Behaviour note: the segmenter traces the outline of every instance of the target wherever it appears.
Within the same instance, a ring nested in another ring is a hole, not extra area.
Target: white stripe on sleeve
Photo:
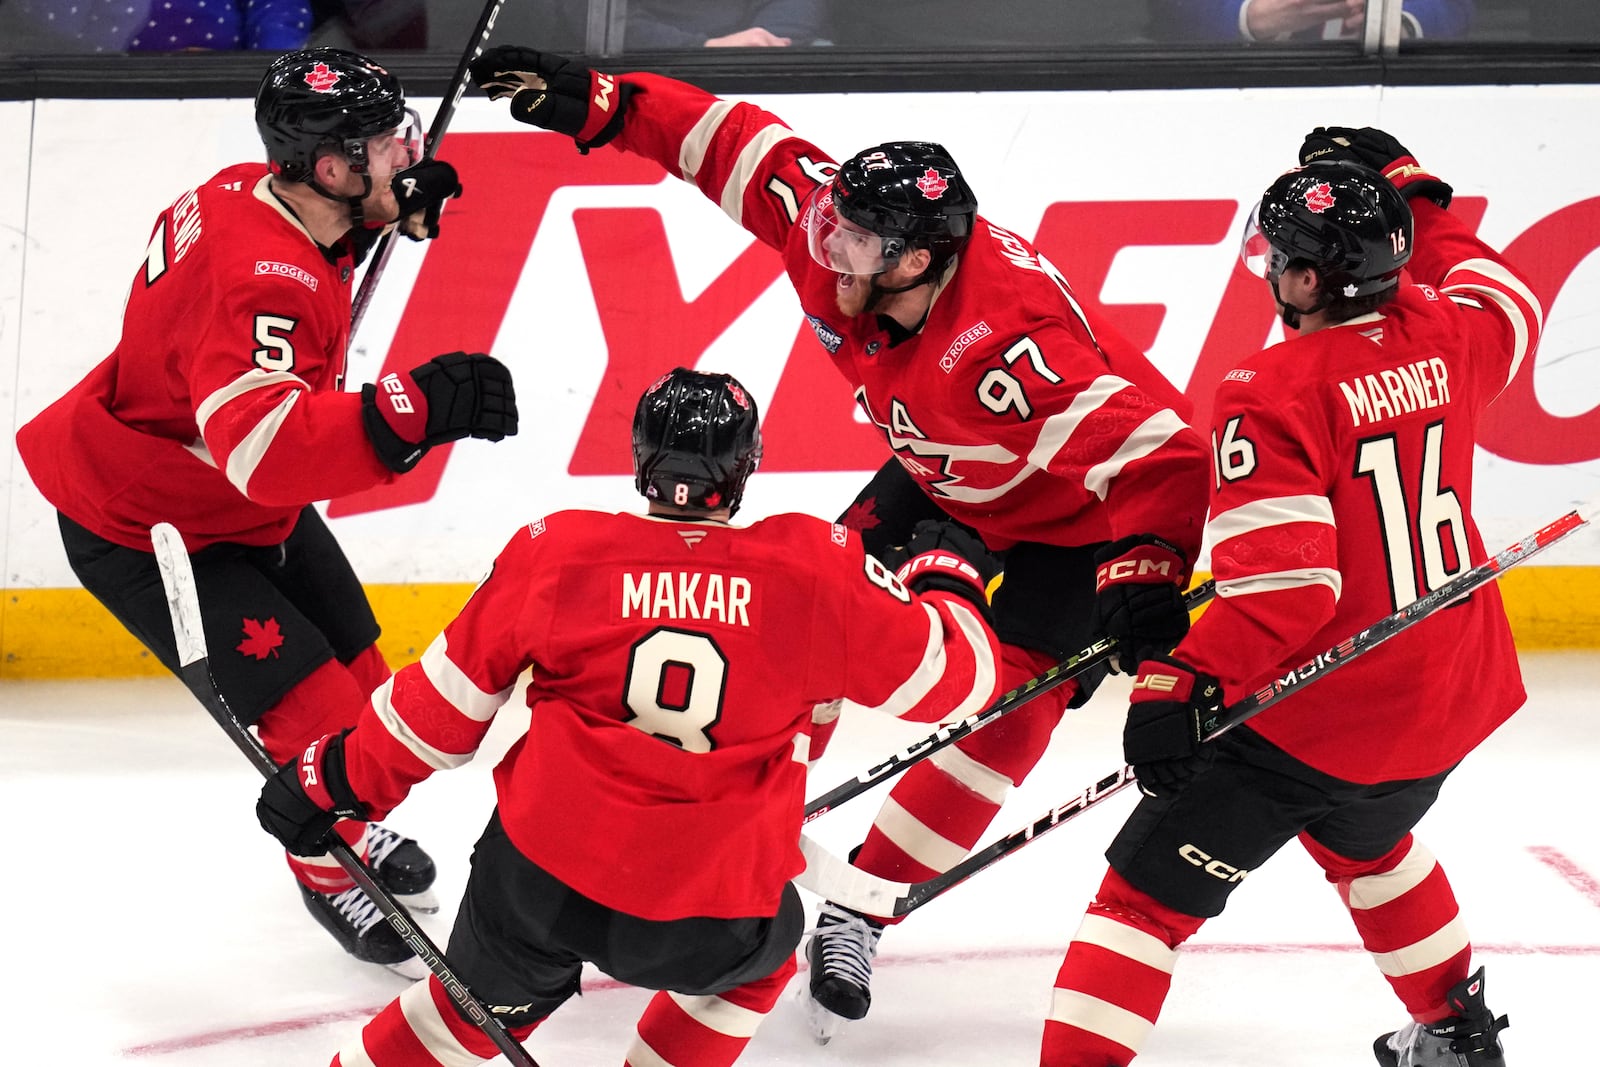
[[[1488,259],[1478,258],[1462,262],[1447,272],[1441,291],[1448,294],[1469,291],[1485,296],[1502,311],[1512,327],[1514,336],[1512,357],[1506,381],[1513,379],[1529,350],[1531,338],[1543,329],[1543,310],[1539,301],[1527,286],[1503,265]],[[1465,281],[1452,284],[1450,279],[1460,272],[1468,272],[1479,275],[1493,284],[1483,284]],[[1533,312],[1532,331],[1522,305]]]
[[[721,192],[720,205],[725,213],[735,222],[743,227],[743,202],[746,188],[768,154],[779,143],[794,136],[792,131],[775,121],[766,127],[743,147],[734,163]]]
[[[379,719],[394,738],[421,761],[435,771],[453,769],[470,761],[474,753],[447,753],[432,746],[418,737],[393,704],[394,677],[390,676],[371,696],[371,703]]]
[[[1306,494],[1301,495],[1265,498],[1252,501],[1216,515],[1207,523],[1207,532],[1213,545],[1219,545],[1228,539],[1258,530],[1294,523],[1311,523],[1337,527],[1331,503],[1325,496]]]
[[[713,103],[691,129],[680,147],[679,168],[681,176],[688,181],[694,182],[704,161],[705,154],[718,129],[734,105],[731,101],[719,100]]]
[[[1342,574],[1335,568],[1307,568],[1254,574],[1238,578],[1217,581],[1216,592],[1218,597],[1229,598],[1320,585],[1329,587],[1337,602],[1342,592]]]
[[[484,691],[449,658],[446,637],[442,632],[429,645],[420,660],[421,668],[435,689],[455,708],[466,717],[480,723],[489,721],[504,704],[515,686],[496,692]]]
[[[1140,424],[1109,459],[1091,467],[1085,474],[1085,486],[1103,501],[1106,497],[1111,483],[1127,465],[1157,450],[1175,434],[1186,428],[1184,421],[1171,409],[1162,409]]]

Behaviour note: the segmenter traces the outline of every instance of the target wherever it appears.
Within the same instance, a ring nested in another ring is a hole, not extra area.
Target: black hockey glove
[[[446,200],[460,196],[463,191],[455,170],[449,163],[435,159],[425,159],[395,174],[391,183],[399,208],[399,231],[415,242],[439,236],[439,218]]]
[[[1340,159],[1361,163],[1384,174],[1402,195],[1409,199],[1420,195],[1447,209],[1453,196],[1452,187],[1424,169],[1398,140],[1386,132],[1375,128],[1316,127],[1304,140],[1298,156],[1302,165],[1326,159]]]
[[[412,469],[431,446],[468,437],[498,441],[517,432],[518,418],[510,370],[488,355],[457,352],[439,356],[409,371],[410,386],[397,371],[384,376],[377,385],[362,386],[364,426],[377,454],[390,469],[402,474]]]
[[[981,540],[965,528],[950,520],[925,519],[917,523],[904,549],[907,561],[898,569],[897,576],[912,592],[919,594],[932,590],[953,593],[966,599],[992,624],[987,586],[1000,571],[1000,563],[987,549]]]
[[[325,854],[329,847],[328,834],[337,821],[344,818],[367,819],[367,809],[354,794],[347,780],[343,749],[345,732],[327,735],[310,744],[298,760],[286,763],[263,786],[256,808],[259,824],[295,855],[312,856]]]
[[[1190,620],[1182,591],[1188,577],[1188,563],[1182,550],[1153,534],[1129,536],[1104,546],[1095,552],[1096,578],[1094,632],[1115,640],[1119,648],[1110,661],[1115,669],[1131,670],[1133,665],[1153,654],[1169,652],[1188,632]]]
[[[516,46],[493,46],[470,64],[469,70],[474,83],[492,99],[510,98],[510,113],[516,120],[573,137],[581,154],[608,143],[621,130],[628,101],[636,89],[617,80],[614,76],[600,73],[559,55]]]
[[[1123,736],[1124,759],[1134,768],[1141,790],[1151,797],[1178,792],[1214,758],[1214,748],[1203,740],[1208,731],[1204,724],[1223,708],[1223,692],[1218,680],[1170,656],[1154,656],[1139,664],[1130,699],[1130,705]]]

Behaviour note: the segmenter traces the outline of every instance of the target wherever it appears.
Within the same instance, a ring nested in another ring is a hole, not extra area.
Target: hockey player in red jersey
[[[19,431],[18,450],[40,492],[56,509],[68,560],[81,583],[171,671],[179,661],[150,539],[150,526],[165,520],[181,530],[205,601],[212,671],[229,705],[277,759],[288,759],[312,739],[343,725],[388,670],[375,644],[379,631],[362,586],[312,503],[386,483],[413,467],[430,445],[470,436],[498,440],[517,429],[510,373],[489,356],[452,353],[353,393],[341,391],[351,312],[351,274],[386,224],[418,239],[436,235],[441,204],[460,190],[452,167],[440,161],[418,161],[418,124],[394,75],[359,55],[332,48],[289,53],[269,65],[254,108],[269,162],[233,165],[181,196],[158,218],[128,297],[119,345],[88,376]],[[421,966],[368,899],[329,857],[289,857],[309,910],[348,950],[367,962]],[[375,826],[364,840],[377,877],[416,904],[434,878],[433,862],[414,841]],[[364,828],[353,822],[340,830],[359,848]]]
[[[516,532],[467,606],[421,657],[376,691],[353,731],[320,739],[264,786],[258,811],[264,827],[296,850],[312,849],[339,816],[381,817],[429,774],[470,760],[518,677],[529,671],[530,726],[495,770],[498,806],[481,840],[447,952],[457,973],[520,1038],[577,991],[584,960],[624,982],[655,989],[626,1060],[632,1066],[723,1067],[736,1059],[795,971],[804,912],[790,880],[806,866],[798,848],[814,705],[844,699],[921,722],[965,716],[992,701],[998,682],[999,643],[988,626],[985,585],[998,566],[977,541],[949,523],[920,526],[897,579],[845,527],[794,513],[730,526],[761,449],[756,403],[733,377],[678,368],[642,396],[632,425],[636,485],[649,502],[647,516],[564,510]],[[459,1016],[436,978],[407,990],[372,1021],[336,1066],[435,1067],[495,1056],[489,1039]]]
[[[976,198],[947,152],[936,144],[897,142],[866,149],[841,165],[753,104],[723,100],[690,85],[646,73],[612,77],[547,53],[505,46],[489,50],[471,68],[477,83],[494,97],[508,97],[514,118],[573,136],[582,150],[607,143],[652,159],[697,187],[760,240],[779,251],[817,337],[894,453],[840,520],[860,531],[870,552],[886,553],[922,519],[953,517],[1004,556],[1005,577],[994,597],[995,628],[1005,643],[1004,685],[1015,687],[1106,633],[1137,650],[1169,650],[1189,625],[1181,594],[1199,547],[1208,472],[1203,443],[1185,423],[1188,404],[1140,353],[1085,311],[1060,273],[1021,237],[977,215]],[[1098,676],[1066,684],[908,771],[886,802],[854,862],[879,876],[917,882],[949,868],[969,852],[1013,786],[1037,763],[1065,706],[1086,700]],[[827,903],[808,952],[815,1002],[839,1018],[861,1018],[870,1006],[870,964],[883,923]]]
[[[1172,654],[1140,663],[1124,736],[1125,754],[1146,794],[1107,852],[1111,867],[1057,975],[1040,1061],[1047,1067],[1128,1065],[1156,1020],[1183,940],[1220,911],[1238,882],[1296,836],[1337,889],[1360,936],[1413,1021],[1376,1041],[1375,1055],[1384,1067],[1500,1067],[1503,1019],[1489,1013],[1453,892],[1439,864],[1412,832],[1454,767],[1520,706],[1525,694],[1498,588],[1492,583],[1210,743],[1200,743],[1200,717],[1264,685],[1486,559],[1471,515],[1474,449],[1479,418],[1537,345],[1543,313],[1525,281],[1446,209],[1452,189],[1420,166],[1392,136],[1374,129],[1316,129],[1301,148],[1303,164],[1267,188],[1245,237],[1244,255],[1269,280],[1284,321],[1300,335],[1237,363],[1217,390],[1212,432],[1216,477],[1208,526],[1218,597]]]

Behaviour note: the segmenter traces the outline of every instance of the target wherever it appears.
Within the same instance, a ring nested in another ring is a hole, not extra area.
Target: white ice
[[[0,1064],[147,1067],[321,1065],[405,984],[401,978],[343,955],[305,912],[277,848],[256,826],[252,810],[259,779],[175,680],[0,684],[0,918],[4,923]],[[1600,726],[1594,719],[1600,656],[1575,653],[1526,656],[1530,703],[1460,768],[1418,831],[1448,870],[1488,979],[1489,1006],[1513,1018],[1504,1043],[1515,1067],[1581,1063],[1593,1054],[1592,995],[1600,975],[1600,845],[1592,812],[1600,761]],[[972,878],[886,934],[877,967],[872,1013],[821,1048],[807,1038],[791,987],[740,1061],[749,1065],[1033,1065],[1055,970],[1105,865],[1100,852],[1134,802],[1131,789]],[[1182,958],[1164,1015],[1139,1065],[1370,1066],[1372,1038],[1406,1018],[1353,932],[1337,897],[1294,844],[1237,889],[1225,914],[1200,931]],[[525,709],[507,707],[475,763],[425,782],[388,822],[422,841],[440,862],[444,912],[422,923],[443,946],[472,845],[493,804],[489,770],[526,722]],[[1121,687],[1113,680],[1088,708],[1068,714],[1046,759],[996,820],[992,837],[1025,824],[1117,766]],[[528,1051],[545,1067],[619,1065],[648,995],[588,972],[586,995],[570,1002],[529,1039]],[[927,731],[864,713],[849,717],[812,779],[818,793]],[[812,824],[812,833],[841,853],[860,838],[884,791],[878,789]]]

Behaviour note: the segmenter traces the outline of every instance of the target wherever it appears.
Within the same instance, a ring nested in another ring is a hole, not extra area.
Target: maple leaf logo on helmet
[[[326,63],[319,62],[311,71],[304,76],[304,80],[315,92],[330,92],[337,83],[344,78],[342,74],[329,68]]]
[[[925,197],[931,200],[938,200],[949,187],[949,182],[936,170],[930,167],[925,172],[916,182],[917,187]]]
[[[736,384],[730,382],[727,386],[729,392],[741,409],[748,410],[750,405],[747,397],[743,390]]]
[[[1332,207],[1335,203],[1330,184],[1325,182],[1314,186],[1306,191],[1304,195],[1304,201],[1311,212],[1320,214]]]

